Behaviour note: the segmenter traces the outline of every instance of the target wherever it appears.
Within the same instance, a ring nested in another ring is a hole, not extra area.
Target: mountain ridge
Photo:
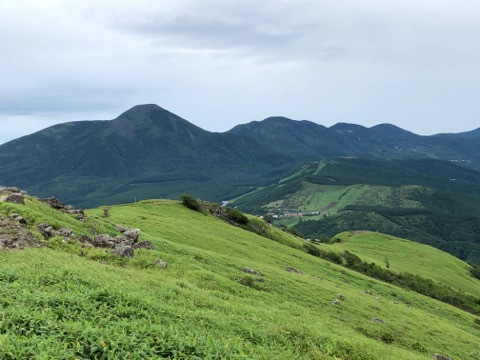
[[[425,137],[413,134],[389,124],[381,124],[371,128],[348,124],[338,124],[329,128],[307,120],[299,121],[277,116],[262,121],[239,125],[228,131],[221,133],[207,131],[153,103],[133,107],[112,120],[84,121],[59,124],[9,142],[0,146],[0,177],[4,184],[15,184],[41,196],[56,195],[78,206],[89,207],[102,203],[115,203],[155,197],[177,198],[179,194],[186,191],[210,200],[222,200],[248,192],[251,187],[288,172],[305,162],[342,156],[401,159],[426,157],[461,161],[462,165],[480,168],[480,146],[474,138],[464,139],[453,136]]]

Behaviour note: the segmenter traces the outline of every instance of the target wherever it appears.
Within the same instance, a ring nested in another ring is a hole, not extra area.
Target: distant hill
[[[480,231],[480,172],[461,167],[454,163],[430,159],[394,160],[372,160],[340,158],[326,161],[310,163],[301,167],[289,176],[282,178],[269,186],[262,186],[251,192],[233,200],[233,204],[246,211],[254,213],[272,213],[278,221],[291,226],[306,236],[321,239],[329,238],[342,231],[361,230],[377,231],[431,245],[448,252],[464,260],[480,264],[480,242],[477,235]]]
[[[446,285],[452,288],[456,288],[480,298],[480,281],[470,275],[468,264],[444,252],[426,245],[422,245],[405,239],[398,238],[380,233],[363,231],[339,233],[335,237],[336,241],[326,248],[339,252],[350,251],[369,263],[373,262],[382,267],[390,270],[397,273],[406,272],[414,273],[421,276]]]
[[[309,121],[296,121],[282,117],[272,117],[261,121],[240,125],[225,133],[213,133],[202,129],[156,105],[138,105],[113,120],[105,121],[83,121],[60,124],[10,142],[0,146],[0,178],[3,183],[19,186],[38,196],[54,195],[80,207],[91,207],[100,204],[115,204],[150,198],[178,198],[180,193],[187,192],[206,199],[219,201],[245,194],[260,185],[269,185],[275,178],[283,176],[306,162],[342,156],[383,159],[437,158],[451,160],[468,167],[480,168],[480,144],[474,131],[468,134],[451,134],[426,137],[417,135],[388,124],[383,124],[369,128],[343,123],[327,128]]]

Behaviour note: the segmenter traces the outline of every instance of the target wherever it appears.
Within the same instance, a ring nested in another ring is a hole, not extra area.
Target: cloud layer
[[[0,142],[32,132],[52,123],[86,119],[112,118],[133,105],[144,103],[155,103],[208,130],[224,131],[238,124],[274,115],[310,120],[326,125],[342,122],[358,123],[367,126],[388,122],[421,134],[468,130],[478,127],[480,84],[480,47],[476,44],[480,34],[480,2],[465,0],[452,1],[390,2],[376,0],[312,1],[304,0],[250,1],[188,0],[164,1],[142,0],[132,1],[52,0],[0,2],[0,74],[3,85],[0,89],[0,122],[3,129]]]

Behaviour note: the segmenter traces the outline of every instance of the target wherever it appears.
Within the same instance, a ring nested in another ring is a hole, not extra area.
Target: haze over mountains
[[[296,121],[280,117],[273,117],[237,126],[226,133],[214,133],[204,130],[156,105],[138,105],[111,121],[82,121],[60,124],[4,144],[0,146],[0,180],[5,184],[14,184],[40,196],[55,195],[74,205],[88,207],[100,204],[130,202],[139,199],[164,197],[177,198],[180,193],[187,192],[212,200],[228,199],[249,191],[254,186],[283,175],[304,162],[342,156],[385,159],[432,158],[457,161],[473,168],[480,168],[480,133],[478,129],[467,133],[421,136],[403,130],[392,125],[384,124],[370,128],[349,124],[338,124],[329,128],[307,121]]]

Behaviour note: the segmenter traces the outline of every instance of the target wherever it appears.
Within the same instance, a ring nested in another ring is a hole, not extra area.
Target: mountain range
[[[385,123],[371,128],[348,124],[338,124],[328,128],[309,121],[297,121],[281,117],[271,117],[262,121],[239,125],[224,133],[208,132],[156,105],[138,105],[113,120],[105,121],[80,121],[61,124],[9,142],[0,146],[0,180],[5,184],[19,186],[38,196],[54,195],[80,207],[90,207],[102,204],[114,204],[149,198],[177,198],[183,191],[211,200],[223,200],[233,198],[249,191],[255,186],[266,184],[308,161],[326,159],[340,156],[393,159],[418,158],[433,158],[451,160],[472,168],[480,168],[480,133],[478,129],[467,133],[420,136]]]

